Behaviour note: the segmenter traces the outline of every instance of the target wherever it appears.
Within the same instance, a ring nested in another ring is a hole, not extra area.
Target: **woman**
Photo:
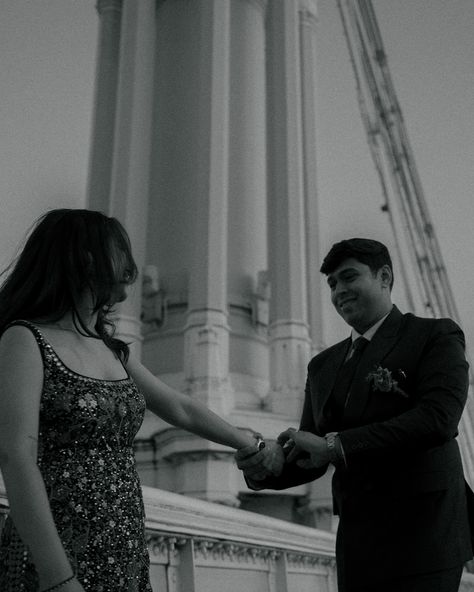
[[[93,210],[53,210],[39,219],[0,290],[0,462],[11,508],[0,542],[0,588],[1,592],[34,591],[87,592],[150,591],[142,498],[132,450],[133,439],[140,426],[146,407],[168,422],[219,443],[239,449],[257,444],[253,435],[232,426],[195,401],[165,385],[130,355],[128,345],[113,336],[113,325],[108,316],[112,306],[126,298],[126,288],[138,277],[127,234],[118,221]]]

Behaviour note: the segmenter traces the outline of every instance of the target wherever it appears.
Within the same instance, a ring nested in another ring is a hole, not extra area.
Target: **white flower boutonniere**
[[[398,386],[398,381],[393,378],[392,373],[389,369],[378,366],[371,372],[367,375],[366,379],[371,385],[374,391],[387,392],[392,392],[408,398],[408,394]],[[405,377],[405,373],[401,370],[397,372],[403,377]]]

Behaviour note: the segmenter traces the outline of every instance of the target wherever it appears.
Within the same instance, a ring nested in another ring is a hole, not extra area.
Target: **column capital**
[[[111,11],[121,12],[122,8],[123,0],[97,0],[96,7],[97,11],[100,15],[106,12]]]
[[[300,18],[301,24],[310,25],[308,26],[316,27],[318,20],[318,15],[317,0],[299,0],[299,8]]]

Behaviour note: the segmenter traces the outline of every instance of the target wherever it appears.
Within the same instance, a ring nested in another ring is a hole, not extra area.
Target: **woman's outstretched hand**
[[[244,473],[246,477],[255,480],[262,480],[272,475],[277,476],[281,474],[285,462],[285,458],[281,446],[275,442],[268,441],[265,447],[256,453],[255,445],[239,449],[235,456],[238,466]]]

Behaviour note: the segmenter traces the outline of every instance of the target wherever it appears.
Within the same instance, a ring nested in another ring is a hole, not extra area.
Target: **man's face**
[[[328,276],[327,280],[331,291],[331,300],[337,311],[347,323],[357,331],[363,333],[390,311],[391,305],[390,289],[391,273],[389,266],[384,266],[374,274],[368,266],[355,259],[351,258],[346,260]]]

